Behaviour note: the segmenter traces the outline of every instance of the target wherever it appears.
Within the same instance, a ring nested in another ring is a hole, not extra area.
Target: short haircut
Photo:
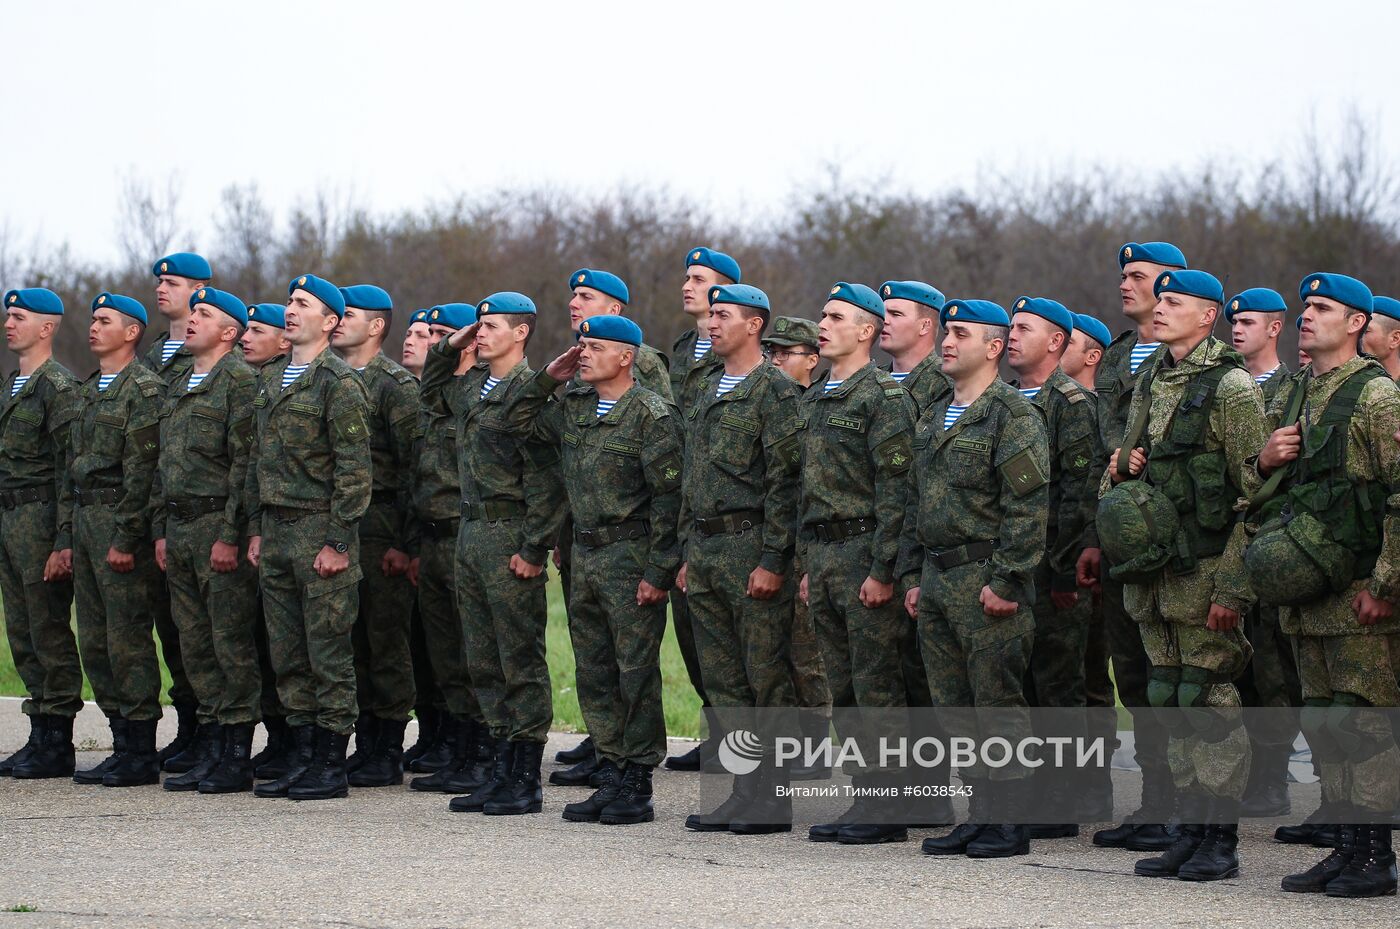
[[[524,343],[527,347],[532,338],[537,320],[537,315],[533,313],[512,313],[508,314],[491,314],[501,316],[505,321],[508,327],[512,329],[523,324],[527,327],[527,334]]]
[[[745,321],[758,317],[762,319],[763,325],[759,333],[760,338],[767,329],[770,317],[768,311],[760,308],[743,305],[739,305],[739,308]]]
[[[873,338],[877,343],[883,329],[884,319],[880,316],[868,310],[856,306],[858,312],[857,321],[862,324],[868,323],[874,325],[875,329]]]
[[[988,344],[995,339],[1002,339],[1003,345],[998,357],[1006,352],[1009,340],[1010,329],[1008,326],[992,325],[982,325],[984,331],[983,338],[984,344]]]

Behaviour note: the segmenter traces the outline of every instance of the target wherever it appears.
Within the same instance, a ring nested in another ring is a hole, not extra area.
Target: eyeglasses
[[[802,357],[816,355],[816,352],[782,348],[768,351],[768,357],[771,361],[778,362],[782,362],[787,360],[792,357]]]

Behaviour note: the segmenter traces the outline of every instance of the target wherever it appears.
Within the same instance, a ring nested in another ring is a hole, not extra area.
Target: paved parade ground
[[[1094,927],[1396,925],[1397,900],[1346,901],[1281,894],[1278,878],[1315,862],[1322,852],[1272,843],[1270,827],[1245,821],[1240,878],[1206,886],[1138,878],[1130,874],[1137,853],[1096,849],[1084,838],[1033,843],[1032,855],[1005,861],[928,858],[917,851],[926,831],[913,830],[910,842],[870,848],[812,844],[803,826],[788,835],[743,838],[687,832],[681,824],[698,799],[698,774],[657,773],[655,823],[625,828],[568,823],[558,813],[584,791],[545,787],[545,813],[518,818],[449,813],[444,795],[413,794],[405,788],[354,790],[346,800],[303,803],[167,792],[157,787],[106,790],[59,781],[0,780],[0,828],[5,850],[0,867],[0,929],[51,927],[360,927],[805,926]],[[0,752],[22,745],[27,731],[13,699],[0,699]],[[93,748],[103,735],[100,714],[91,707],[78,717],[77,744]],[[1316,785],[1292,785],[1294,803],[1306,813],[1316,799]],[[547,753],[575,744],[580,736],[556,734]],[[1124,792],[1135,791],[1135,776],[1118,771]],[[80,752],[79,767],[100,761],[100,752]],[[161,740],[173,735],[173,714],[167,713]]]

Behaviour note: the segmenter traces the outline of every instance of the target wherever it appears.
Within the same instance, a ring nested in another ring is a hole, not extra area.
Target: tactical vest
[[[1174,504],[1179,517],[1179,528],[1167,569],[1170,574],[1185,574],[1194,571],[1200,558],[1217,556],[1226,549],[1234,520],[1233,505],[1238,493],[1226,473],[1227,465],[1224,450],[1205,450],[1210,412],[1221,381],[1230,370],[1243,367],[1243,360],[1234,352],[1225,352],[1214,366],[1198,374],[1189,382],[1161,440],[1152,443],[1142,429],[1142,439],[1147,455],[1146,482],[1159,490]],[[1150,404],[1151,386],[1159,365],[1154,365],[1137,387],[1145,404]]]

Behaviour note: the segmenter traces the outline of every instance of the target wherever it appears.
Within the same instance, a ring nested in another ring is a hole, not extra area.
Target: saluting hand
[[[475,352],[475,344],[476,336],[481,324],[477,322],[455,331],[447,337],[449,347],[461,351],[467,350]]]
[[[564,381],[572,378],[579,368],[582,349],[580,345],[575,344],[559,356],[546,367],[546,374],[558,381]]]

